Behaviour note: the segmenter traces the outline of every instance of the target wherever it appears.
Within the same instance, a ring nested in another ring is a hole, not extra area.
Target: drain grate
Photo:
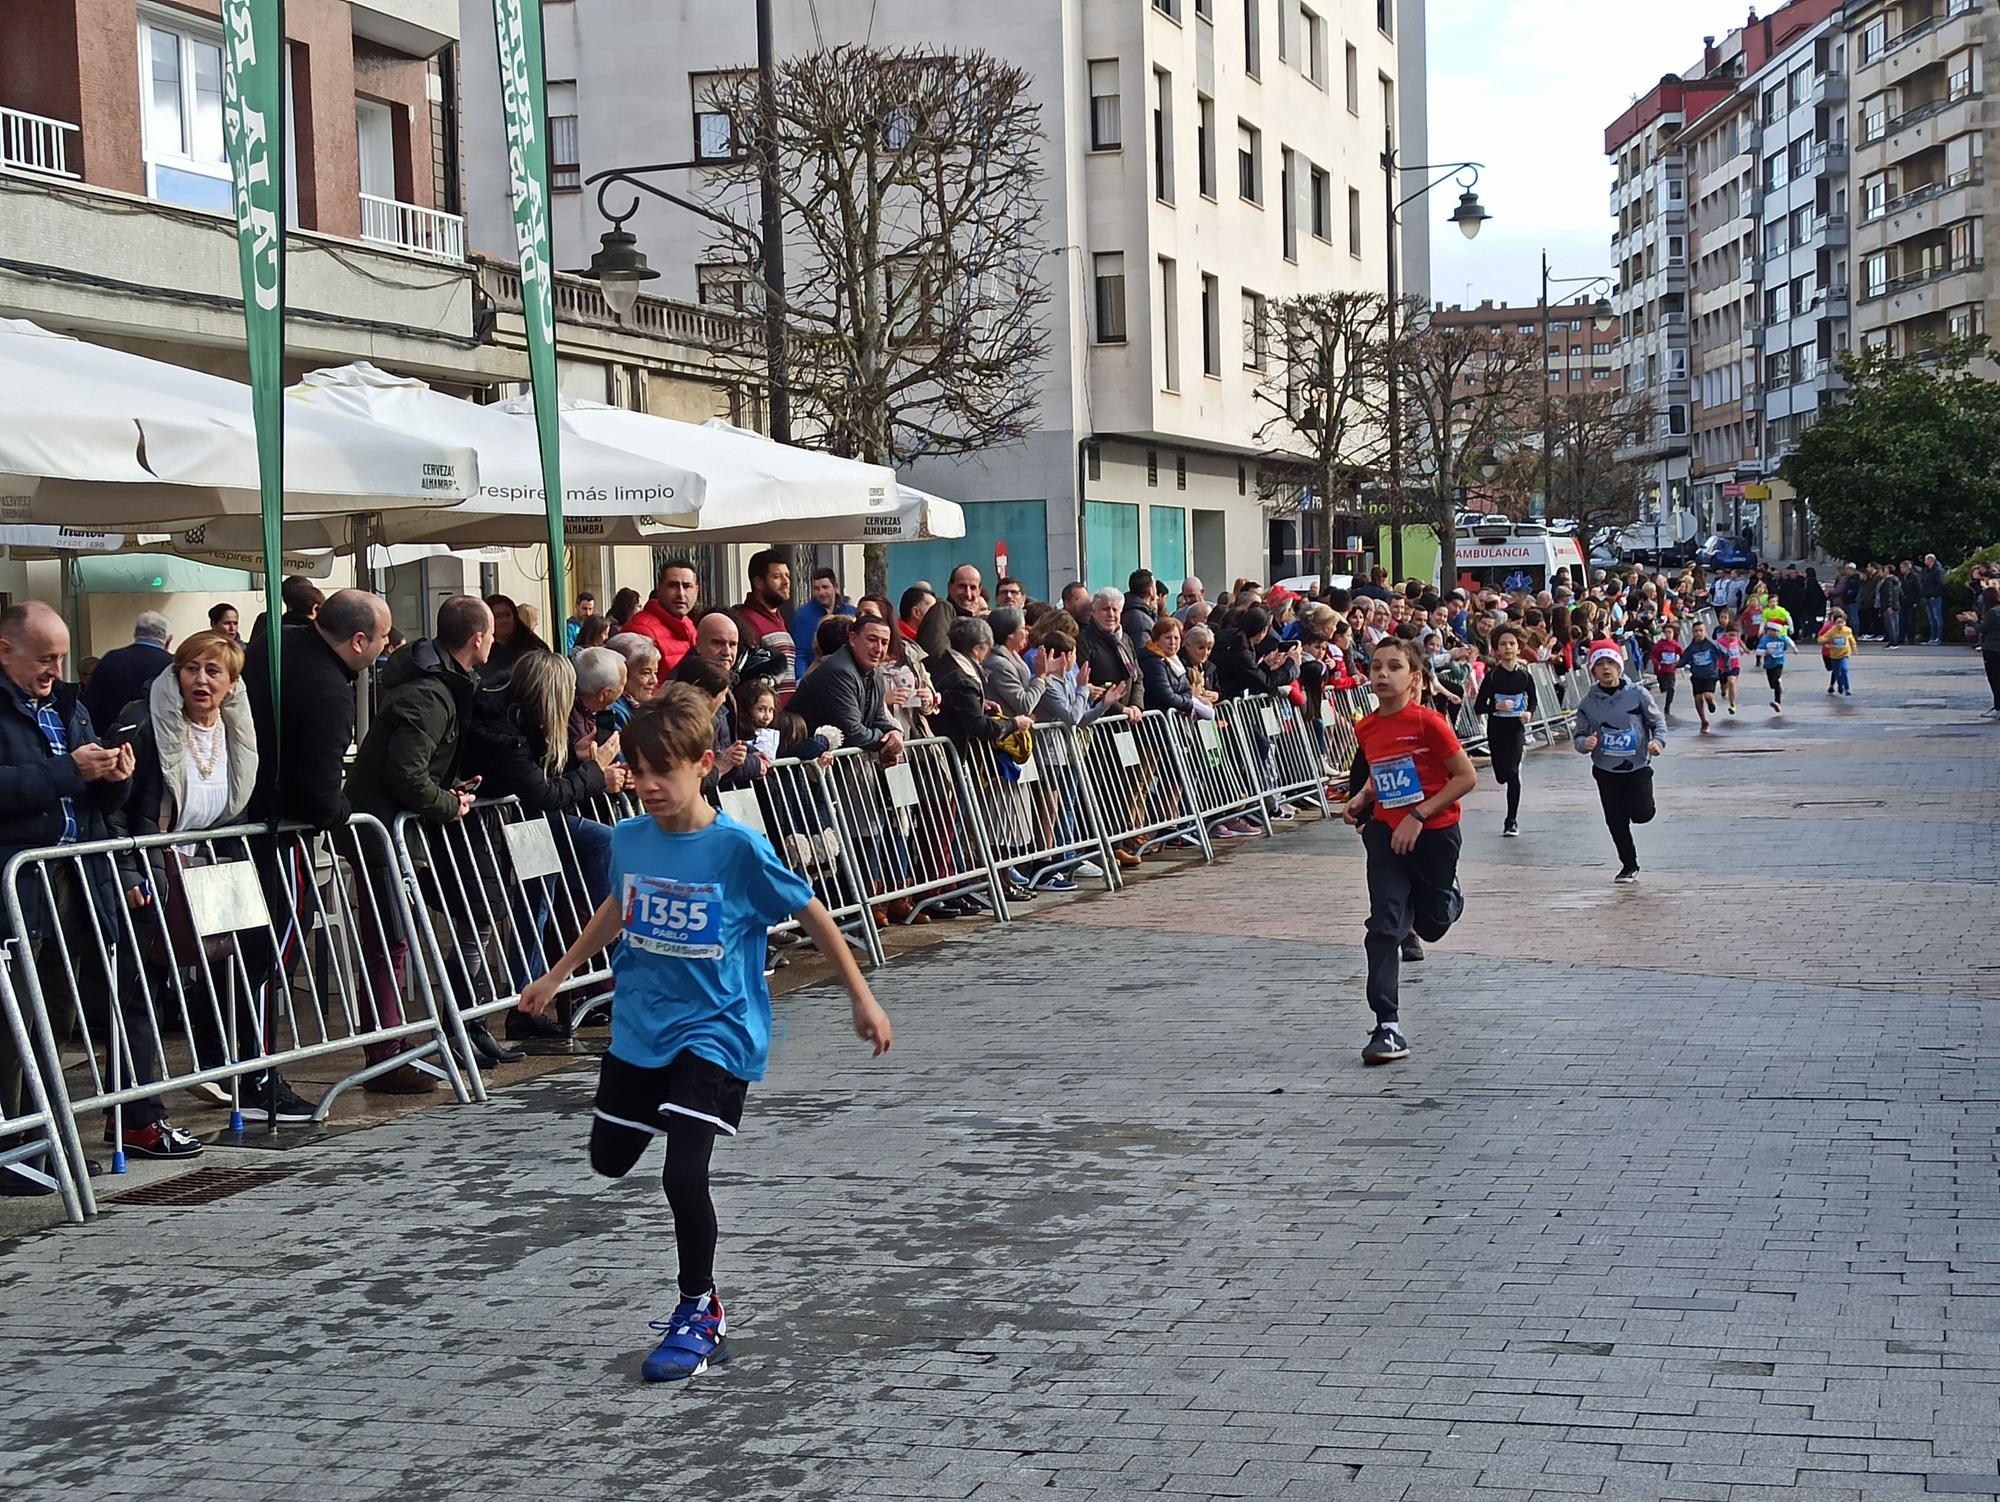
[[[207,1167],[115,1196],[118,1204],[176,1207],[211,1204],[289,1177],[301,1169],[255,1169]]]
[[[1727,755],[1786,754],[1786,748],[1776,747],[1748,747],[1744,748],[1730,748],[1719,750],[1716,754]]]
[[[1795,802],[1792,806],[1796,809],[1853,807],[1868,808],[1881,808],[1886,806],[1886,801],[1881,799],[1822,799]]]

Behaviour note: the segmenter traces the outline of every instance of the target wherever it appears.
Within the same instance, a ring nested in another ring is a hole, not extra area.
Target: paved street
[[[676,1389],[644,1387],[635,1368],[671,1298],[671,1228],[655,1179],[596,1184],[582,1162],[591,1066],[305,1148],[244,1161],[297,1172],[203,1208],[110,1207],[97,1222],[0,1244],[0,1382],[8,1498],[278,1499],[1097,1497],[1811,1499],[2000,1494],[2000,950],[1995,949],[2000,740],[1968,653],[1868,650],[1852,701],[1827,701],[1815,659],[1801,652],[1782,721],[1747,675],[1742,715],[1701,741],[1683,697],[1636,888],[1618,888],[1584,760],[1563,748],[1529,756],[1523,840],[1502,842],[1490,783],[1468,809],[1466,918],[1405,987],[1412,1060],[1364,1073],[1359,841],[1332,823],[905,957],[877,979],[898,1047],[871,1063],[824,989],[782,999],[778,1058],[716,1166],[735,1364]]]

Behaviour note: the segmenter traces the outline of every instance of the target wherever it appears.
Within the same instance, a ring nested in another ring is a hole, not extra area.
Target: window
[[[1287,260],[1296,262],[1298,258],[1298,245],[1297,241],[1298,157],[1289,147],[1281,147],[1281,230],[1283,254]]]
[[[223,136],[223,69],[220,33],[193,24],[173,26],[147,18],[139,28],[146,72],[142,133],[149,197],[193,208],[229,211],[234,201]]]
[[[1185,454],[1176,454],[1176,490],[1185,491],[1187,487],[1187,462]]]
[[[1583,345],[1580,343],[1574,343],[1569,346],[1569,355],[1573,358],[1580,358],[1583,353]]]
[[[1880,140],[1886,135],[1886,126],[1888,115],[1888,94],[1877,94],[1864,101],[1861,110],[1860,126],[1862,143],[1867,144]]]
[[[1592,345],[1592,355],[1599,357],[1609,356],[1612,351],[1612,345],[1607,341],[1595,341]]]
[[[1862,279],[1865,297],[1874,298],[1884,294],[1889,275],[1888,268],[1889,257],[1885,252],[1866,256],[1862,263]]]
[[[1095,296],[1096,340],[1101,343],[1124,343],[1127,338],[1125,299],[1125,278],[1122,253],[1098,253],[1093,255],[1093,273]]]
[[[1180,385],[1179,374],[1177,284],[1177,268],[1174,259],[1162,256],[1158,258],[1161,293],[1163,384],[1168,391],[1177,391]]]
[[[1360,190],[1349,187],[1348,194],[1349,247],[1350,256],[1358,258],[1363,254],[1362,203]]]
[[[1243,361],[1245,368],[1262,371],[1266,368],[1268,353],[1268,334],[1265,317],[1266,299],[1261,295],[1246,289],[1242,293]]]
[[[1256,204],[1262,204],[1261,167],[1261,131],[1239,119],[1239,146],[1238,157],[1239,179],[1239,195],[1243,200]]]
[[[695,75],[691,80],[691,92],[694,102],[693,125],[694,157],[698,162],[722,162],[736,159],[744,154],[744,146],[736,140],[731,118],[727,112],[716,108],[718,88],[728,80],[718,75]]]
[[[1198,190],[1203,197],[1213,200],[1217,197],[1216,140],[1215,105],[1213,99],[1206,96],[1198,96],[1197,146]]]
[[[1983,333],[1983,304],[1975,304],[1953,310],[1948,314],[1947,321],[1948,336],[1954,338],[1975,337]]]
[[[1171,206],[1175,201],[1172,143],[1172,97],[1171,74],[1156,68],[1153,73],[1154,99],[1152,115],[1153,159],[1156,199]]]
[[[1967,97],[1974,92],[1974,61],[1976,54],[1975,50],[1969,49],[1952,56],[1947,62],[1947,100],[1956,101]]]
[[[1395,87],[1393,81],[1386,75],[1378,74],[1378,82],[1382,112],[1382,122],[1386,137],[1393,140],[1397,134],[1396,129]]]
[[[1787,155],[1782,151],[1765,159],[1763,179],[1766,192],[1784,187],[1789,180]]]
[[[1359,55],[1357,50],[1351,43],[1345,47],[1345,72],[1347,107],[1349,112],[1359,118],[1361,111],[1361,104],[1359,90]]]
[[[1547,354],[1551,357],[1561,357],[1563,350],[1561,343],[1552,343],[1547,346]]]
[[[1203,375],[1210,377],[1221,377],[1220,283],[1215,275],[1203,274],[1201,280],[1202,353]]]
[[[1877,173],[1864,178],[1862,186],[1863,221],[1879,217],[1885,213],[1888,199],[1888,175]]]
[[[1260,0],[1244,0],[1244,66],[1246,74],[1253,79],[1259,78],[1261,65]]]
[[[1668,266],[1681,266],[1686,264],[1686,240],[1684,235],[1669,235],[1666,240]]]
[[[1888,20],[1885,15],[1869,21],[1863,30],[1861,40],[1861,65],[1866,66],[1879,58],[1886,49]]]
[[[1386,36],[1394,36],[1394,12],[1396,0],[1376,0],[1376,22],[1378,29]]]
[[[1314,238],[1327,242],[1331,242],[1331,187],[1330,174],[1325,170],[1316,166],[1311,168],[1310,178],[1311,198],[1311,232]]]
[[[1953,138],[1945,143],[1945,168],[1947,185],[1957,186],[1969,181],[1980,169],[1983,158],[1983,136],[1975,132]]]
[[[1088,65],[1091,106],[1091,149],[1096,150],[1116,150],[1122,146],[1119,91],[1119,65],[1116,59],[1092,60]]]
[[[746,262],[703,262],[696,265],[698,301],[705,306],[722,307],[738,313],[761,313],[763,307],[761,275]]]
[[[1947,262],[1952,269],[1963,269],[1971,266],[1977,257],[1975,224],[1970,220],[1952,225],[1947,234]]]
[[[1789,229],[1787,221],[1780,219],[1764,224],[1763,253],[1766,258],[1782,255],[1789,251],[1790,243],[1788,235]]]
[[[1179,0],[1152,0],[1152,8],[1157,12],[1177,21],[1180,17],[1180,7]]]
[[[1212,24],[1213,20],[1213,6],[1214,0],[1195,0],[1194,9],[1198,18]]]
[[[1158,458],[1156,449],[1147,449],[1146,464],[1147,483],[1149,487],[1157,486],[1158,474]]]
[[[550,81],[546,85],[549,134],[549,177],[551,191],[580,189],[581,181],[576,85],[573,81],[562,82]]]
[[[1301,65],[1307,79],[1322,90],[1327,88],[1327,26],[1322,17],[1302,6],[1300,10],[1301,36]]]
[[[1776,287],[1765,293],[1765,324],[1772,324],[1787,320],[1791,315],[1791,301],[1789,284]]]
[[[1761,118],[1764,124],[1775,123],[1785,112],[1785,89],[1782,81],[1764,90],[1762,95]]]

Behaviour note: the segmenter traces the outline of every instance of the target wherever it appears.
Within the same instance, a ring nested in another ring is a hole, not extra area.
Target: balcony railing
[[[69,179],[79,179],[81,174],[70,165],[72,145],[80,134],[79,128],[67,122],[0,106],[0,166],[19,169]]]
[[[442,260],[464,261],[464,222],[460,216],[376,196],[360,194],[362,239]]]

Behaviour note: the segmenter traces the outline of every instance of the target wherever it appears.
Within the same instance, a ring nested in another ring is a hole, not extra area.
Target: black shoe
[[[1403,962],[1422,962],[1426,957],[1422,944],[1415,936],[1409,936],[1402,941],[1400,953],[1400,957]]]
[[[467,1037],[473,1049],[484,1062],[491,1064],[519,1062],[527,1056],[523,1050],[506,1048],[493,1038],[484,1021],[477,1019],[469,1019],[464,1024]]]
[[[1622,865],[1614,878],[1615,882],[1621,884],[1631,884],[1636,883],[1640,867],[1635,863]]]
[[[1362,1052],[1363,1065],[1375,1066],[1408,1058],[1410,1051],[1407,1040],[1401,1032],[1398,1024],[1384,1023],[1375,1028]]]
[[[1513,820],[1507,820],[1503,826],[1502,834],[1504,838],[1515,838],[1519,836],[1519,828],[1517,822]]]
[[[504,1036],[509,1041],[534,1040],[566,1040],[569,1035],[567,1029],[555,1017],[547,1015],[533,1015],[513,1007],[506,1014]]]
[[[245,1077],[241,1092],[241,1108],[245,1116],[272,1120],[272,1107],[275,1102],[275,1120],[280,1123],[310,1123],[314,1118],[316,1104],[298,1095],[276,1071],[268,1071],[262,1080]]]
[[[1033,901],[1038,894],[1027,887],[1016,885],[1007,885],[1005,889],[1005,898],[1010,903],[1027,903]]]
[[[432,1094],[439,1086],[438,1078],[408,1063],[364,1081],[363,1089],[369,1093],[412,1096]]]

